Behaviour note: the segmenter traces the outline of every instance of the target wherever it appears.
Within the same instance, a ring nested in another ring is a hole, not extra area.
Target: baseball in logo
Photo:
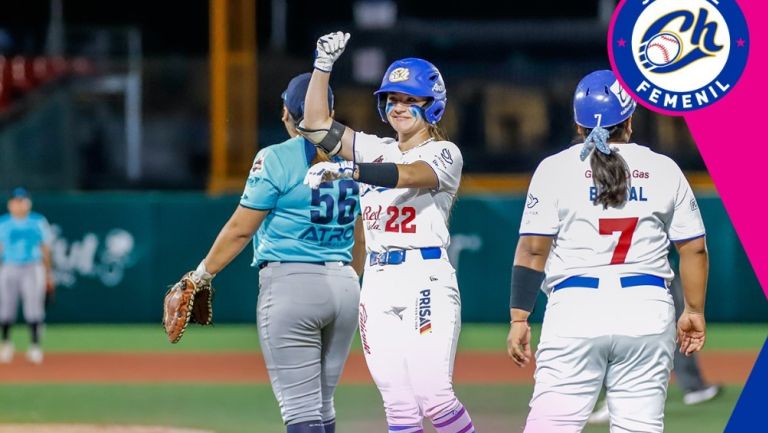
[[[654,36],[648,41],[642,45],[640,56],[642,66],[650,70],[660,67],[665,67],[674,64],[680,56],[682,43],[680,39],[676,34],[669,32],[663,32]]]
[[[614,70],[624,85],[645,107],[667,114],[677,114],[698,109],[714,103],[730,91],[739,79],[745,67],[749,49],[749,36],[745,19],[735,0],[622,0],[615,13],[609,33],[608,48]]]

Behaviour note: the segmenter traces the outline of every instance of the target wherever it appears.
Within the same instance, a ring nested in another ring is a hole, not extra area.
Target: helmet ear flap
[[[387,103],[387,95],[388,94],[384,93],[382,94],[378,94],[377,97],[377,108],[380,115],[381,120],[385,123],[387,123],[386,105]]]
[[[437,100],[433,99],[424,109],[425,118],[427,122],[431,124],[435,124],[440,121],[441,118],[444,113],[446,105],[445,100]]]

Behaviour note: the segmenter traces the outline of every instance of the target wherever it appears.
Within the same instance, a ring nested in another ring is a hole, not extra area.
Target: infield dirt
[[[269,379],[262,356],[257,353],[196,353],[176,354],[142,353],[53,353],[46,355],[43,365],[30,365],[20,355],[10,364],[0,365],[0,383],[188,383],[192,382],[233,383],[268,383]],[[490,352],[461,352],[457,354],[453,382],[466,384],[533,383],[533,365],[517,369],[504,353]],[[706,378],[712,383],[735,384],[745,383],[757,357],[757,351],[711,351],[700,354],[700,364]],[[352,353],[347,363],[342,378],[342,383],[372,383],[364,358],[361,353]]]

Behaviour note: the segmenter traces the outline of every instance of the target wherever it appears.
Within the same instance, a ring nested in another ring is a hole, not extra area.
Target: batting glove
[[[352,178],[354,171],[354,163],[350,161],[345,161],[341,162],[321,162],[316,164],[309,168],[304,180],[304,184],[308,185],[311,189],[318,189],[321,183],[331,180],[342,178]]]
[[[340,57],[343,52],[350,37],[349,33],[339,32],[327,34],[319,38],[316,45],[314,68],[326,72],[330,73],[334,62]]]
[[[194,271],[191,272],[191,276],[195,281],[197,283],[210,284],[215,275],[208,272],[205,265],[204,260],[203,260]]]

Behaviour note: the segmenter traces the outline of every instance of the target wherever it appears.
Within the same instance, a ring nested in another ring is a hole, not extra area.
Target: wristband
[[[357,174],[356,180],[362,183],[389,188],[394,188],[397,186],[399,179],[399,171],[397,165],[394,163],[361,163],[356,164]]]
[[[514,308],[523,310],[529,312],[533,310],[539,290],[545,277],[545,273],[523,266],[513,266],[510,299],[510,309]]]

